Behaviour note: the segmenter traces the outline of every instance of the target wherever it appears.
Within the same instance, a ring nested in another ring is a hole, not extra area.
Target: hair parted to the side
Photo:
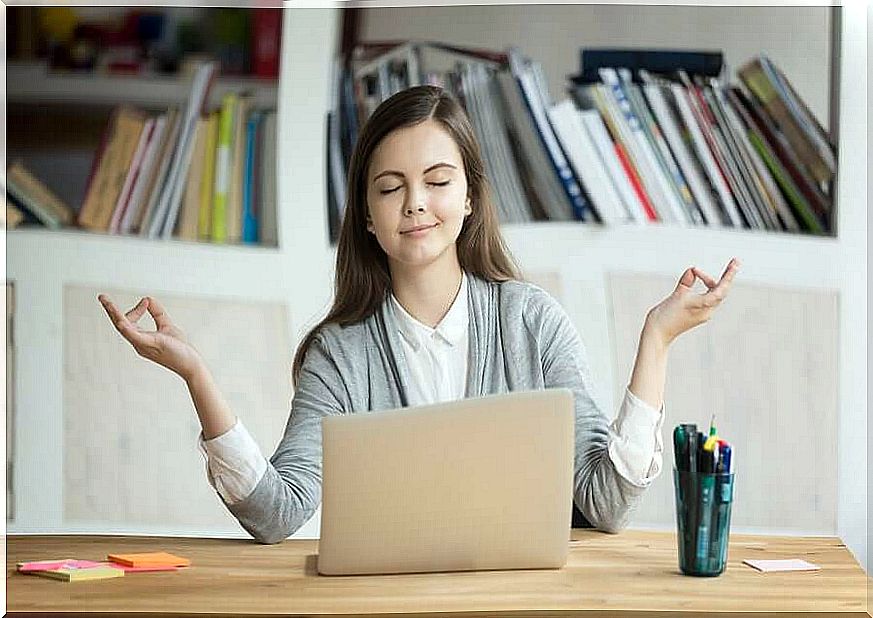
[[[295,389],[305,356],[317,333],[326,324],[335,323],[344,326],[364,320],[375,312],[390,292],[391,282],[388,260],[376,237],[367,230],[367,176],[373,152],[386,136],[398,129],[412,126],[430,119],[438,121],[454,140],[462,156],[472,211],[466,218],[456,243],[459,262],[462,269],[489,281],[503,281],[521,278],[501,236],[495,207],[491,199],[479,145],[465,111],[451,95],[441,88],[429,85],[412,87],[397,93],[380,104],[363,126],[351,157],[347,185],[347,200],[338,242],[335,275],[335,295],[332,307],[325,318],[309,331],[298,348],[293,363],[292,376]]]

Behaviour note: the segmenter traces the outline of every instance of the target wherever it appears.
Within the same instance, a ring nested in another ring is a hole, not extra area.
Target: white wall
[[[531,4],[494,6],[436,6],[377,8],[363,10],[360,39],[365,40],[421,38],[500,49],[517,44],[526,55],[543,63],[553,100],[563,99],[567,75],[579,72],[579,48],[597,46],[712,49],[723,50],[729,67],[734,70],[757,53],[765,53],[779,66],[823,125],[828,127],[830,55],[830,7],[753,7]]]

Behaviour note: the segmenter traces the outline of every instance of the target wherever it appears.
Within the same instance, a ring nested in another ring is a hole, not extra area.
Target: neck
[[[418,321],[433,328],[440,323],[453,303],[459,290],[462,279],[462,272],[456,257],[452,260],[437,260],[432,264],[414,269],[410,269],[395,265],[391,270],[393,294],[404,309]]]

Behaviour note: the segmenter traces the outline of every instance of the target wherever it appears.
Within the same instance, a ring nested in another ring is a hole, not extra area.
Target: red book
[[[265,79],[278,79],[281,38],[281,31],[282,9],[256,8],[253,12],[251,23],[252,55],[252,72],[257,77]]]
[[[628,176],[632,186],[643,206],[646,215],[650,221],[658,221],[657,215],[645,191],[635,170],[631,164],[622,146],[616,141],[614,145],[618,158],[621,163],[623,168]]]

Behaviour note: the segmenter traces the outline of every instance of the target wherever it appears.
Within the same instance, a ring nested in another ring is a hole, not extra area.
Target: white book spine
[[[119,225],[118,232],[125,235],[131,231],[134,219],[142,206],[145,190],[158,164],[159,148],[162,142],[167,120],[167,115],[163,114],[156,119],[152,134],[142,160],[142,166],[134,184],[127,207],[124,212]]]
[[[632,186],[615,151],[613,143],[599,113],[593,110],[580,110],[578,114],[589,136],[596,147],[597,152],[630,219],[641,224],[646,224],[647,219],[644,208]]]
[[[687,226],[690,222],[662,169],[644,131],[625,94],[619,82],[616,72],[611,69],[601,69],[600,73],[610,93],[628,125],[635,142],[642,174],[648,188],[650,184],[653,190],[650,194],[657,202],[657,208],[659,216],[663,216],[665,221]]]
[[[145,123],[140,133],[139,139],[136,147],[123,185],[114,208],[108,231],[111,234],[118,234],[120,223],[129,201],[132,189],[138,176],[140,173],[144,154],[152,137],[155,120],[154,118],[148,118]]]
[[[564,145],[570,163],[583,183],[586,190],[600,216],[603,223],[619,223],[626,220],[627,215],[597,155],[596,149],[585,129],[574,105],[568,98],[548,109],[549,117],[555,129],[558,138]]]

